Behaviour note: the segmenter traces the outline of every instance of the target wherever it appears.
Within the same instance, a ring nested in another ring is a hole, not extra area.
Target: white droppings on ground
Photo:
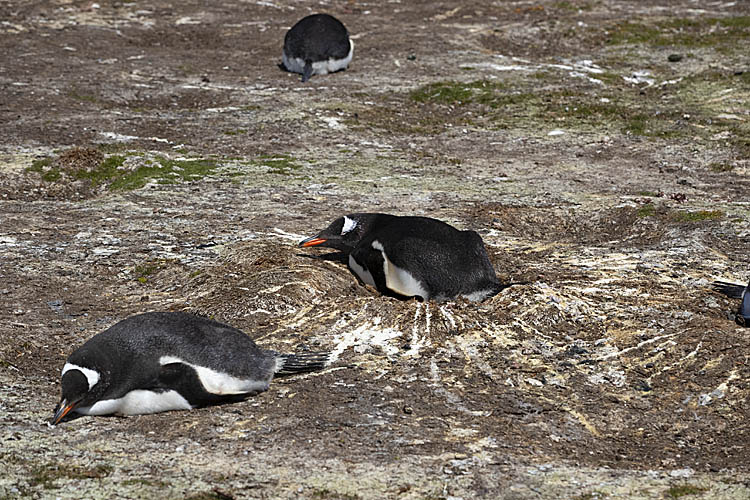
[[[375,317],[354,328],[350,328],[350,322],[343,320],[336,324],[337,329],[342,331],[334,337],[333,343],[336,347],[331,352],[330,358],[330,363],[334,363],[345,350],[350,347],[357,353],[363,353],[368,351],[373,347],[380,347],[386,355],[390,358],[394,356],[399,352],[399,348],[391,343],[390,341],[403,335],[403,332],[393,328],[380,326],[381,322],[381,318]]]

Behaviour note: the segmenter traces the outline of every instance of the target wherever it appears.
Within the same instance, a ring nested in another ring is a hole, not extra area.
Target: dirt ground
[[[679,0],[604,0],[460,2],[254,1],[0,0],[0,498],[182,498],[443,499],[750,498],[750,331],[731,321],[739,302],[711,291],[711,280],[750,280],[750,3]],[[130,314],[154,310],[188,310],[240,327],[266,348],[332,350],[335,361],[321,373],[275,380],[269,391],[239,404],[137,417],[82,417],[52,428],[46,424],[59,397],[59,370],[75,346]],[[501,281],[518,283],[483,303],[398,301],[364,287],[329,251],[295,246],[342,214],[366,211],[428,215],[481,233]],[[301,81],[278,68],[284,33],[299,17],[324,10],[343,20],[355,43],[355,56],[347,71]]]

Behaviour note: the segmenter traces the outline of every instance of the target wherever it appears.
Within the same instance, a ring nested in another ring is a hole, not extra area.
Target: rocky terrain
[[[380,499],[750,498],[750,331],[731,320],[738,303],[711,290],[715,278],[747,284],[750,231],[750,5],[743,1],[635,0],[412,2],[306,1],[0,0],[0,498]],[[265,348],[331,350],[336,360],[323,372],[274,381],[269,391],[239,404],[135,417],[82,417],[51,428],[47,423],[59,398],[59,372],[69,352],[90,337],[131,314],[154,310],[187,310],[242,328]],[[331,251],[296,246],[345,212],[372,211],[433,216],[482,235],[501,281],[518,283],[483,303],[398,301],[360,284]],[[279,70],[284,32],[302,16],[324,10],[345,22],[356,45],[349,70],[300,82],[300,76]]]

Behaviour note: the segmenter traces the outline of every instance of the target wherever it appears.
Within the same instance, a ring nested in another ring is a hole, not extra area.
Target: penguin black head
[[[100,396],[106,389],[106,383],[102,378],[101,374],[97,369],[85,368],[67,362],[63,369],[61,383],[62,397],[56,408],[50,423],[56,425],[77,408],[91,406],[98,400]]]
[[[320,246],[334,248],[349,254],[357,245],[372,227],[380,214],[368,213],[357,213],[343,216],[337,219],[325,229],[314,236],[303,240],[299,244],[300,247]]]
[[[736,316],[736,322],[740,325],[746,327],[750,327],[750,282],[742,292],[742,300]]]
[[[737,298],[741,299],[740,305],[735,315],[735,322],[741,326],[750,327],[750,283],[746,286],[734,283],[723,281],[717,281],[713,282],[713,289],[731,298]]]

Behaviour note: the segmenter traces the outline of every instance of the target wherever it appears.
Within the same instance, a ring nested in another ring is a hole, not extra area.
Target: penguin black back
[[[313,14],[298,21],[285,35],[282,64],[284,68],[292,72],[301,73],[303,82],[307,81],[313,74],[326,74],[346,68],[353,57],[353,44],[344,25],[336,18],[327,14]]]
[[[114,369],[121,369],[117,380],[112,381],[111,388],[118,384],[125,386],[140,375],[133,372],[132,366],[157,364],[162,356],[169,356],[202,366],[221,367],[226,373],[264,379],[273,373],[275,362],[268,352],[260,349],[250,337],[240,330],[204,317],[181,312],[151,312],[137,315],[124,319],[103,332],[93,337],[70,356],[69,361],[84,366],[96,366],[98,360],[105,360]],[[114,354],[121,360],[126,359],[136,364],[115,363]]]

